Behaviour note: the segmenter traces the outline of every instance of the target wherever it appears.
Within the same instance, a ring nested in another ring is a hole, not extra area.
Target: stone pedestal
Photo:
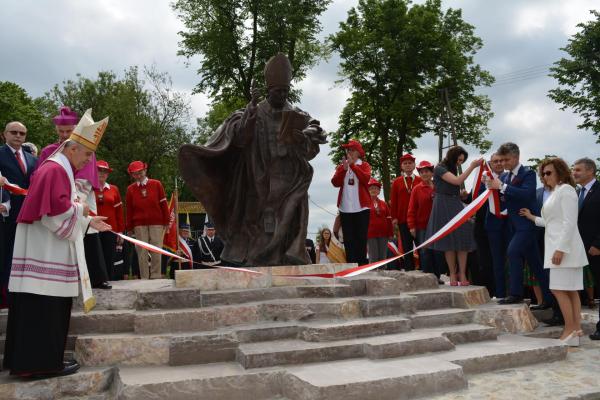
[[[264,288],[282,286],[308,285],[326,282],[321,278],[302,278],[298,276],[310,274],[332,274],[356,266],[356,264],[338,264],[322,264],[264,267],[246,268],[262,274],[258,274],[222,269],[182,270],[175,273],[175,287],[180,288],[195,288],[206,291]],[[285,275],[295,275],[299,277],[291,277]]]

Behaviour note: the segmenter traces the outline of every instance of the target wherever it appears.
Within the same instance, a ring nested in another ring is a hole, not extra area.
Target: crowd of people
[[[127,278],[158,279],[168,275],[172,278],[176,269],[191,268],[209,268],[220,263],[220,255],[224,246],[209,221],[205,225],[205,234],[192,240],[189,224],[179,225],[179,234],[192,259],[193,263],[177,262],[124,240],[115,233],[122,233],[158,247],[163,247],[163,237],[171,219],[163,183],[147,176],[147,165],[139,160],[130,162],[128,169],[132,182],[126,189],[126,201],[123,205],[119,188],[108,182],[112,169],[107,161],[96,159],[95,152],[108,124],[108,118],[94,123],[89,109],[81,118],[68,107],[63,107],[53,119],[58,138],[56,142],[45,146],[38,155],[36,145],[26,143],[27,127],[23,122],[14,121],[7,124],[3,133],[5,144],[0,147],[0,276],[0,307],[9,309],[3,366],[13,374],[22,377],[43,377],[71,374],[80,367],[75,361],[62,361],[73,299],[79,295],[79,280],[85,281],[83,288],[112,289],[110,282]]]
[[[464,209],[465,205],[489,188],[496,205],[492,209],[487,202],[469,219],[449,234],[397,262],[389,262],[387,269],[415,270],[418,261],[420,270],[440,276],[447,273],[450,286],[484,285],[500,304],[515,304],[524,302],[526,285],[533,289],[532,309],[554,308],[554,315],[546,324],[566,326],[560,339],[571,345],[578,345],[581,335],[581,301],[593,308],[600,289],[600,183],[596,180],[597,165],[589,158],[578,159],[569,167],[562,158],[548,158],[539,165],[537,172],[521,163],[519,147],[513,143],[502,144],[489,160],[476,159],[467,164],[468,154],[460,145],[450,148],[443,160],[436,165],[422,159],[417,166],[414,155],[406,154],[400,158],[401,175],[392,181],[389,204],[379,198],[381,184],[373,178],[361,144],[354,139],[343,145],[345,156],[336,169],[331,182],[339,190],[338,201],[339,215],[332,233],[328,228],[321,231],[316,253],[320,255],[320,262],[331,262],[335,251],[338,255],[335,259],[363,265],[393,257],[387,242],[396,244],[401,254],[412,250],[436,233]],[[478,167],[483,168],[484,162],[488,173],[483,175],[480,186],[468,193],[464,188],[464,182]],[[600,341],[600,322],[597,331],[589,337]],[[342,241],[332,246],[332,238]],[[537,189],[537,177],[542,184]]]
[[[120,189],[108,181],[112,170],[108,162],[96,159],[94,152],[87,164],[74,173],[74,177],[78,199],[89,206],[91,213],[106,218],[105,222],[112,227],[112,231],[125,234],[162,248],[164,233],[169,223],[170,217],[165,191],[161,182],[147,177],[147,164],[138,160],[130,162],[127,171],[133,181],[126,189],[126,202],[122,201]],[[92,287],[100,289],[111,289],[110,281],[132,278],[156,279],[168,276],[173,277],[175,269],[191,267],[187,264],[172,263],[169,259],[124,241],[112,232],[99,232],[90,227],[83,238],[86,261]],[[38,157],[36,145],[26,142],[27,129],[24,123],[15,121],[7,124],[3,133],[5,143],[0,149],[0,183],[8,182],[25,189],[29,187],[36,170],[71,136],[79,120],[79,116],[68,107],[62,107],[53,119],[57,135],[57,141],[44,147]],[[8,285],[12,263],[17,221],[25,196],[8,192],[0,188],[1,198],[0,206],[2,238],[0,250],[0,309],[9,306]],[[194,268],[206,268],[219,263],[223,244],[215,234],[214,226],[207,224],[206,233],[194,240],[190,240],[190,227],[180,226],[180,234],[187,239],[195,261]]]

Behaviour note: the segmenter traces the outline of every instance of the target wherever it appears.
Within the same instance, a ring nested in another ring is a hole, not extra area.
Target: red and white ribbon
[[[487,189],[468,205],[437,232],[420,245],[405,253],[400,254],[394,243],[388,243],[388,248],[398,255],[387,259],[361,266],[351,268],[334,273],[285,275],[272,275],[277,276],[295,278],[340,278],[356,276],[378,268],[393,261],[401,258],[417,250],[427,246],[440,239],[448,235],[457,229],[476,213],[492,194],[491,189]],[[193,262],[190,255],[187,259],[158,247],[127,236],[119,233],[113,232],[118,236],[138,246],[153,252],[166,255],[187,262]],[[243,268],[229,267],[215,265],[210,267],[215,268],[261,275],[263,272]]]
[[[15,195],[23,195],[23,196],[27,195],[28,191],[27,190],[22,188],[17,185],[11,184],[7,182],[1,187]]]
[[[475,198],[483,180],[484,174],[487,178],[492,179],[493,175],[491,169],[485,160],[482,159],[481,164],[477,172],[475,182],[472,189],[472,198]],[[491,194],[488,201],[489,207],[489,212],[496,216],[498,218],[507,218],[507,210],[500,210],[500,199],[499,190],[491,190]]]

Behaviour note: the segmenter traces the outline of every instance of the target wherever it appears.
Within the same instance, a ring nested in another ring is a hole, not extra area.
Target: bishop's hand
[[[113,228],[109,225],[103,221],[107,219],[107,217],[100,216],[96,216],[91,218],[90,225],[91,227],[99,231],[99,232],[103,232],[111,230]]]

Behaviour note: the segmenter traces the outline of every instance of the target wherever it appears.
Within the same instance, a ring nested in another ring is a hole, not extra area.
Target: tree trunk
[[[400,160],[403,154],[406,142],[408,126],[407,121],[403,120],[400,127],[398,140],[396,148],[396,161],[395,165],[396,175],[399,176],[401,172],[400,164]]]
[[[381,135],[382,142],[381,143],[381,156],[382,154],[381,169],[382,184],[384,191],[384,197],[386,201],[389,201],[391,190],[390,166],[389,163],[389,132],[386,126],[382,126],[379,124],[379,131]]]

